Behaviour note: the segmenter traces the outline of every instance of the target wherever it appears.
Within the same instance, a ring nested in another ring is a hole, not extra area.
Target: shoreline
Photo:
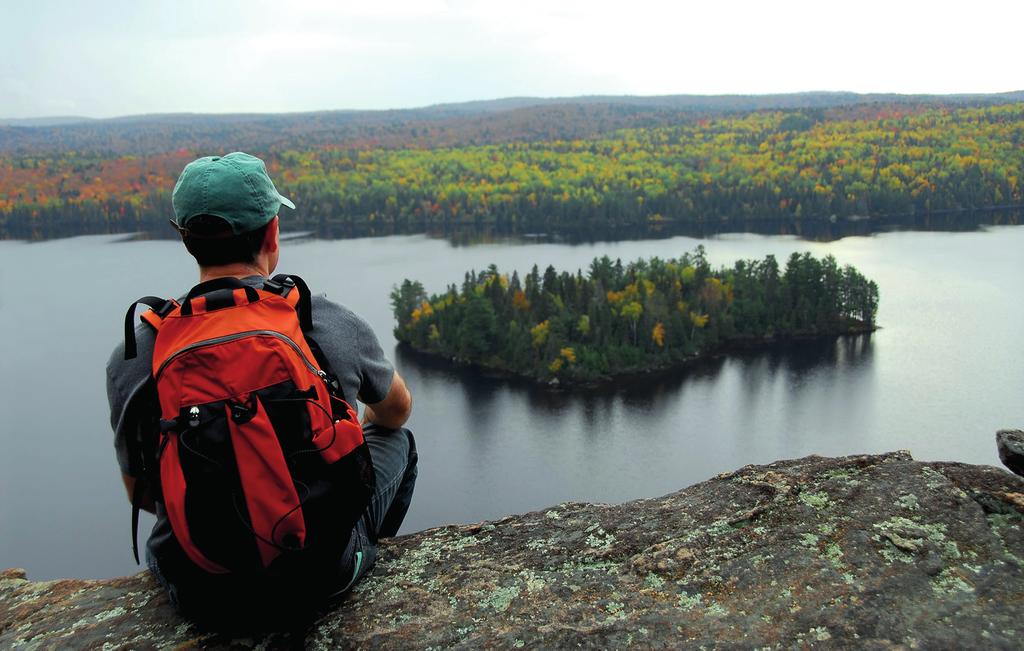
[[[667,376],[698,364],[734,354],[767,350],[812,341],[816,342],[847,337],[869,336],[883,327],[876,324],[871,326],[862,325],[840,333],[806,334],[738,339],[726,343],[712,350],[695,353],[681,360],[644,369],[631,369],[586,380],[567,378],[563,380],[556,377],[541,378],[502,367],[489,365],[481,362],[453,357],[440,352],[420,349],[405,341],[398,340],[398,347],[401,352],[415,357],[431,366],[440,367],[450,371],[475,371],[486,377],[508,381],[522,382],[532,387],[554,392],[569,392],[582,389],[598,389],[609,388],[618,383],[640,380],[649,380]]]
[[[998,215],[1020,216],[1024,204],[1003,204],[986,206],[938,209],[920,212],[815,215],[811,216],[731,217],[724,215],[650,218],[594,224],[588,222],[542,225],[530,229],[520,225],[482,220],[464,221],[440,220],[411,223],[385,219],[327,219],[319,221],[299,221],[290,225],[302,235],[325,239],[353,239],[394,236],[424,235],[443,238],[506,237],[527,240],[612,241],[682,235],[701,239],[725,233],[794,234],[813,240],[823,235],[825,241],[894,231],[960,231],[964,225],[978,228],[995,224]],[[0,213],[0,240],[36,242],[90,235],[122,235],[139,239],[175,239],[173,231],[164,229],[166,222],[152,223],[138,221],[127,224],[97,222],[66,228],[35,224],[30,228],[9,228],[10,213]],[[975,215],[975,220],[960,224],[931,224],[932,220],[958,220]],[[804,229],[847,229],[844,233],[821,232],[802,235]],[[1020,225],[1019,218],[1004,225]]]

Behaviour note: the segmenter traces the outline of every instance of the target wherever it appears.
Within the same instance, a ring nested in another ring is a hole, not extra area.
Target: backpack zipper
[[[270,330],[250,330],[196,342],[176,351],[162,362],[154,375],[154,380],[158,380],[165,368],[176,358],[186,353],[199,348],[227,342],[251,336],[271,336],[284,342],[294,349],[310,371],[316,374],[326,382],[328,374],[314,365],[309,360],[296,342],[282,333]]]

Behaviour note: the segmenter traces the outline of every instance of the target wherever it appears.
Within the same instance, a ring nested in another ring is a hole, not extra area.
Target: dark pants
[[[364,429],[364,436],[370,451],[376,478],[376,490],[365,513],[354,529],[342,560],[343,566],[342,576],[350,576],[348,583],[335,592],[333,596],[347,592],[376,563],[378,539],[396,536],[410,504],[417,475],[417,455],[414,437],[409,429],[389,430],[368,424]]]
[[[375,474],[376,489],[366,510],[355,526],[336,572],[324,572],[326,576],[338,577],[327,592],[332,597],[344,594],[376,564],[378,539],[396,535],[410,505],[417,474],[417,455],[414,437],[408,429],[391,430],[372,425],[364,425],[364,435],[370,452]],[[148,566],[167,592],[173,605],[187,616],[211,624],[227,623],[227,613],[212,614],[204,595],[214,594],[212,590],[195,586],[177,585],[167,580],[154,558],[147,552]]]

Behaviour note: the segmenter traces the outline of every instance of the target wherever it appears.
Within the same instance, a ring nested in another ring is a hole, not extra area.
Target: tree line
[[[738,116],[694,120],[668,127],[626,129],[611,135],[475,146],[395,149],[328,145],[264,152],[278,187],[300,207],[287,221],[296,228],[324,230],[332,226],[383,225],[392,231],[412,232],[451,227],[493,227],[514,233],[695,222],[775,219],[810,220],[840,216],[911,215],[1024,204],[1024,103],[978,108],[935,108],[917,111],[888,110],[872,117],[832,118],[820,111],[761,111]],[[163,226],[170,215],[169,193],[180,170],[195,152],[178,151],[148,156],[108,156],[73,152],[50,156],[0,155],[0,228],[6,236],[28,237],[37,232],[81,232],[82,221],[104,233]]]
[[[543,381],[597,381],[618,375],[667,368],[731,345],[755,344],[789,338],[867,332],[874,329],[879,297],[877,285],[850,266],[841,267],[831,255],[819,260],[808,253],[793,254],[782,268],[771,254],[762,260],[741,260],[727,268],[712,269],[701,245],[676,259],[644,258],[626,264],[606,257],[594,258],[587,271],[559,272],[549,266],[542,274],[536,265],[522,279],[515,270],[510,277],[493,265],[481,272],[467,271],[460,286],[452,283],[444,293],[428,295],[419,281],[407,279],[390,293],[396,322],[395,337],[416,350]]]

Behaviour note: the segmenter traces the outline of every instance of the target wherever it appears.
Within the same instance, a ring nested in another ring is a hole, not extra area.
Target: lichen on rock
[[[1016,648],[1024,632],[1024,547],[1023,480],[999,469],[965,464],[915,462],[905,451],[883,455],[801,459],[739,469],[664,497],[613,505],[569,504],[477,525],[440,527],[384,543],[376,569],[342,602],[331,607],[303,628],[238,639],[199,630],[177,616],[147,573],[110,580],[30,582],[18,569],[0,574],[0,647],[42,648],[280,647],[337,648],[551,648],[582,646],[600,648],[734,646],[751,647],[878,646]]]

